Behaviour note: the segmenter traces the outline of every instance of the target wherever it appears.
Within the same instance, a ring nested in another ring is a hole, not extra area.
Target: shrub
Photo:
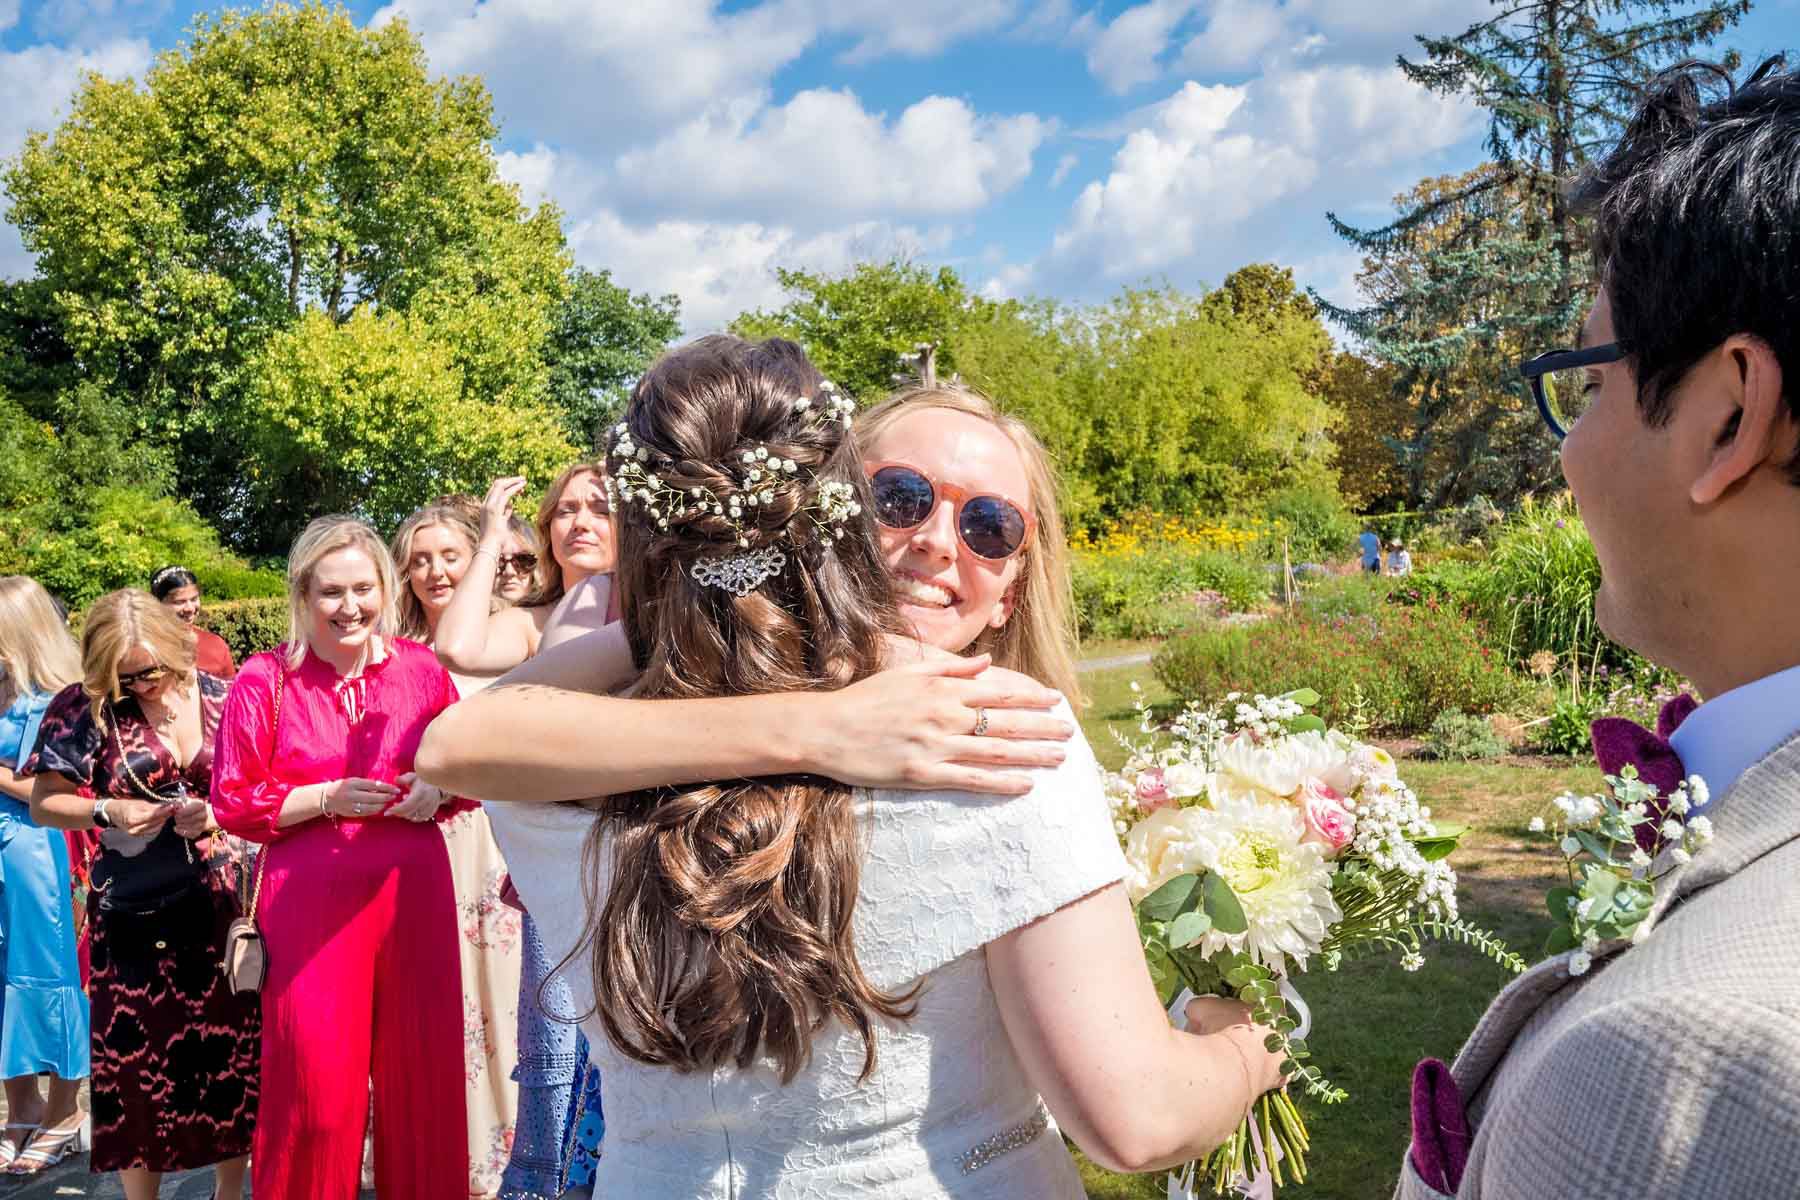
[[[1185,699],[1210,703],[1233,691],[1274,694],[1309,686],[1322,694],[1318,715],[1335,725],[1351,718],[1351,698],[1358,697],[1373,728],[1390,733],[1413,733],[1426,729],[1441,712],[1454,707],[1477,713],[1495,712],[1518,697],[1521,685],[1486,644],[1479,623],[1449,607],[1386,607],[1371,616],[1318,620],[1302,614],[1286,615],[1249,627],[1203,630],[1172,641],[1155,657],[1153,668],[1165,685]]]
[[[1266,600],[1271,584],[1269,576],[1257,565],[1230,553],[1189,549],[1174,543],[1143,543],[1130,548],[1076,550],[1073,567],[1073,586],[1079,633],[1084,638],[1163,636],[1191,625],[1211,614],[1220,603],[1235,612],[1255,608]]]
[[[1475,607],[1474,590],[1479,569],[1466,562],[1448,561],[1418,569],[1403,579],[1393,580],[1387,596],[1389,602],[1400,605],[1437,605],[1469,610]]]
[[[1371,617],[1389,600],[1390,594],[1401,581],[1389,577],[1359,572],[1353,575],[1328,576],[1304,583],[1300,591],[1299,609],[1314,620],[1333,620],[1352,617]]]
[[[1574,699],[1565,697],[1557,701],[1548,721],[1539,727],[1538,746],[1547,753],[1574,756],[1586,756],[1592,752],[1591,724],[1600,714],[1598,704],[1591,698]]]
[[[1523,661],[1538,650],[1550,650],[1563,661],[1625,666],[1630,655],[1600,632],[1594,617],[1594,600],[1600,584],[1600,569],[1594,549],[1569,495],[1544,503],[1527,500],[1500,530],[1490,554],[1471,580],[1470,597],[1491,625],[1509,661]]]
[[[217,634],[226,641],[235,660],[241,663],[252,654],[271,649],[287,639],[288,631],[288,605],[284,594],[277,597],[257,598],[206,604],[197,623]]]
[[[1439,713],[1424,736],[1422,750],[1425,756],[1448,761],[1464,761],[1498,757],[1506,753],[1509,748],[1506,741],[1496,732],[1489,718],[1466,713],[1455,707]]]
[[[214,531],[183,502],[126,487],[103,487],[89,493],[82,508],[53,525],[34,516],[0,519],[0,535],[13,534],[9,550],[0,554],[0,569],[29,575],[74,608],[84,608],[102,594],[123,587],[146,587],[153,571],[172,562],[190,567],[210,597],[223,600],[240,596],[280,594],[285,588],[281,575],[255,569],[222,548]]]
[[[1341,559],[1351,553],[1359,530],[1355,517],[1349,513],[1335,489],[1321,484],[1292,486],[1273,493],[1264,504],[1262,514],[1268,532],[1260,549],[1273,561],[1280,561],[1284,539],[1293,562],[1313,561],[1326,562]]]

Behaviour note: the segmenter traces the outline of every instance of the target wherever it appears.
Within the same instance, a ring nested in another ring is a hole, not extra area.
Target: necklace
[[[165,705],[160,700],[155,702],[157,708],[162,710],[159,715],[152,716],[146,710],[145,715],[150,716],[153,724],[157,730],[164,731],[173,726],[179,718],[179,711],[173,707]],[[139,705],[141,712],[147,708],[145,704],[141,699]]]

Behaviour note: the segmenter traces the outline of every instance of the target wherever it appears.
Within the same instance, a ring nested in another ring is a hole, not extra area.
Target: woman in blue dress
[[[0,1144],[0,1170],[48,1156],[68,1145],[79,1147],[86,1115],[78,1108],[78,1083],[89,1073],[89,1014],[79,976],[67,845],[63,832],[39,827],[29,817],[30,782],[15,773],[34,748],[39,721],[53,696],[81,675],[79,652],[45,590],[27,576],[0,576],[0,978],[5,988],[0,1007],[0,1075],[4,1077],[7,1122]],[[39,1091],[38,1076],[49,1076],[48,1096]]]

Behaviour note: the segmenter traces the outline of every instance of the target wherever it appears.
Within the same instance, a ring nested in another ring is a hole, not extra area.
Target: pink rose
[[[1136,795],[1139,806],[1147,813],[1154,812],[1171,801],[1164,773],[1161,768],[1148,768],[1138,775],[1135,784]]]
[[[1328,847],[1332,856],[1340,854],[1353,838],[1355,817],[1344,805],[1343,797],[1335,790],[1317,779],[1309,778],[1304,783],[1297,798],[1301,806],[1306,835],[1304,840],[1322,844]]]

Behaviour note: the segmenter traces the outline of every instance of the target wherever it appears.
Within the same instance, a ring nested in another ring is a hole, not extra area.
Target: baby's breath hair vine
[[[663,477],[670,464],[632,438],[627,424],[621,421],[611,429],[606,487],[614,513],[639,515],[658,531],[668,531],[673,523],[707,514],[720,519],[732,531],[741,552],[750,549],[748,518],[754,509],[774,503],[777,485],[797,480],[801,468],[794,459],[780,457],[763,444],[746,449],[719,465],[736,483],[717,490],[695,485],[683,490]],[[852,484],[829,480],[818,482],[802,511],[810,516],[819,538],[828,545],[845,536],[845,525],[863,512]],[[751,565],[741,553],[710,560],[704,572],[698,563],[692,575],[703,583],[743,595],[778,571],[786,558],[772,570],[765,569],[772,560],[764,556]],[[851,425],[855,404],[825,380],[815,396],[794,399],[793,412],[810,423]]]

